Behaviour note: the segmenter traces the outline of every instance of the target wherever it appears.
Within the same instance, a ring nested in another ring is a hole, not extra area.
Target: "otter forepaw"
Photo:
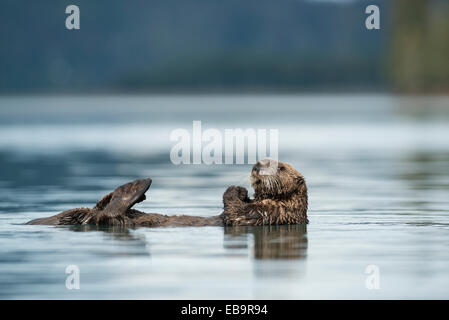
[[[249,199],[248,196],[248,192],[246,188],[238,186],[231,186],[229,187],[228,187],[223,196],[223,201],[225,202],[230,200],[234,200],[238,199],[242,201],[246,201]]]

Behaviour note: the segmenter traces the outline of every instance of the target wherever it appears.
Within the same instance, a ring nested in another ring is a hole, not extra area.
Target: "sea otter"
[[[182,216],[169,216],[156,213],[145,213],[131,208],[133,205],[146,199],[145,194],[151,185],[152,179],[139,179],[121,186],[102,198],[93,208],[79,208],[68,210],[51,217],[36,219],[26,223],[33,225],[106,225],[138,227],[177,226],[227,226],[250,225],[275,225],[308,223],[307,214],[308,200],[307,189],[304,177],[288,163],[272,160],[263,160],[257,162],[253,167],[251,174],[251,184],[255,191],[254,199],[249,199],[247,189],[237,186],[230,186],[223,195],[224,212],[220,215],[211,217]]]

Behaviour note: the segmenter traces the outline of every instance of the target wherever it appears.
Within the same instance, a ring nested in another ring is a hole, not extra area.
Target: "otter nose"
[[[258,160],[256,163],[256,168],[265,168],[269,166],[270,162],[271,161],[266,159],[264,160]]]
[[[253,168],[253,169],[258,175],[266,171],[266,169],[270,167],[270,160],[258,160],[255,164]]]

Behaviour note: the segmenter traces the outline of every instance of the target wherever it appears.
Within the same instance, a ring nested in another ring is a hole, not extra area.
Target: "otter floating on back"
[[[224,210],[221,215],[211,217],[179,216],[169,216],[156,213],[145,213],[131,208],[136,204],[145,200],[145,194],[151,185],[152,179],[139,179],[121,186],[102,198],[93,208],[78,208],[65,211],[51,217],[36,219],[26,223],[32,225],[119,225],[132,227],[183,226],[220,226],[297,224],[308,223],[307,214],[308,200],[307,189],[304,177],[289,164],[272,160],[263,160],[256,163],[253,167],[251,174],[251,184],[255,191],[254,199],[249,199],[247,189],[239,186],[230,186],[223,195]]]

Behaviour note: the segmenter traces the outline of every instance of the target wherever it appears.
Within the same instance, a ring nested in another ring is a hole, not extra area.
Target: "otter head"
[[[267,159],[263,160],[259,160],[253,167],[251,174],[251,184],[255,191],[255,197],[272,198],[276,198],[284,196],[288,196],[295,192],[299,192],[301,186],[304,186],[304,178],[300,173],[289,164],[274,160]]]

